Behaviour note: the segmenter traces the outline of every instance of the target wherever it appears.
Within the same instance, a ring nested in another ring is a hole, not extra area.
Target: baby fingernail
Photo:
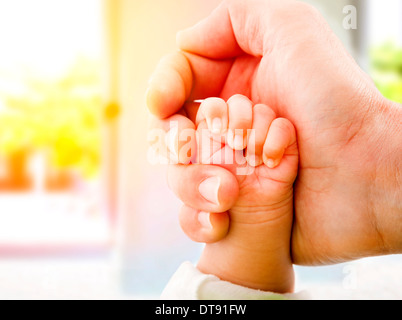
[[[222,120],[219,118],[214,118],[212,121],[212,133],[216,134],[221,133],[222,129]]]
[[[234,141],[234,146],[235,150],[243,150],[244,148],[244,139],[243,135],[241,135],[237,134],[236,136],[235,134]]]
[[[178,129],[177,127],[173,127],[166,135],[165,138],[165,142],[174,159],[178,158],[178,154],[176,144],[178,141]]]
[[[247,156],[247,160],[250,166],[255,167],[256,167],[260,166],[263,162],[261,157],[256,155],[250,155],[252,156]]]
[[[221,182],[219,177],[212,177],[203,181],[199,186],[199,191],[202,197],[208,201],[214,204],[219,205],[219,192],[220,184]]]
[[[203,228],[208,229],[213,229],[213,225],[212,225],[210,217],[210,213],[204,212],[199,212],[198,216],[198,220]]]
[[[269,168],[274,169],[275,167],[275,161],[272,159],[268,159],[266,162],[266,164]]]

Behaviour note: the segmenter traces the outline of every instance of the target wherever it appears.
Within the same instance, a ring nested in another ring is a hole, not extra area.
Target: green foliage
[[[384,96],[391,100],[402,103],[402,48],[399,48],[391,43],[389,43],[382,46],[373,48],[371,51],[372,75],[377,86]]]
[[[0,153],[6,155],[22,149],[33,151],[45,150],[49,157],[51,165],[57,168],[77,169],[84,177],[90,177],[98,172],[100,163],[100,150],[101,102],[99,85],[100,81],[99,69],[96,63],[80,58],[64,77],[56,81],[49,81],[32,78],[25,79],[26,93],[20,96],[9,96],[5,97],[6,112],[0,113]]]

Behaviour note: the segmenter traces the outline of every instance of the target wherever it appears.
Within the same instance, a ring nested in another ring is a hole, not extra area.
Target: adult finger
[[[150,163],[159,164],[189,164],[196,155],[197,145],[195,127],[194,123],[190,119],[185,116],[180,114],[177,114],[165,120],[152,117],[148,134],[148,140],[150,147],[148,155],[148,159]]]
[[[226,169],[217,166],[205,165],[175,165],[169,167],[168,174],[168,182],[169,186],[176,195],[181,200],[188,206],[204,212],[224,212],[232,208],[238,198],[239,188],[236,177]]]
[[[184,54],[175,53],[162,58],[150,80],[146,96],[147,105],[152,114],[160,118],[166,118],[178,112],[183,106],[192,89],[192,73],[190,65]]]
[[[184,205],[181,210],[179,216],[180,225],[187,236],[193,241],[203,243],[212,243],[220,241],[227,235],[229,228],[229,216],[227,212],[223,213],[213,213],[203,212]]]
[[[182,52],[176,52],[162,59],[151,78],[149,82],[146,98],[147,105],[151,113],[161,119],[167,118],[182,109],[186,102],[207,98],[213,96],[219,96],[224,86],[227,77],[233,64],[233,60],[222,60],[218,61]]]
[[[299,15],[308,14],[313,12],[312,6],[299,1],[287,0],[251,0],[247,1],[241,0],[225,0],[221,4],[211,15],[194,26],[178,33],[177,40],[179,47],[183,50],[214,59],[223,59],[236,57],[244,53],[258,57],[264,56],[264,54],[273,50],[275,46],[287,40],[286,34],[289,30],[283,22],[294,20]]]
[[[263,55],[263,43],[264,33],[267,29],[266,24],[267,14],[266,10],[261,10],[261,1],[247,1],[229,0],[222,3],[210,16],[203,20],[193,27],[178,33],[177,40],[179,47],[183,50],[215,59],[219,59],[238,56],[243,52],[253,55]],[[272,6],[281,1],[265,1],[265,6]]]

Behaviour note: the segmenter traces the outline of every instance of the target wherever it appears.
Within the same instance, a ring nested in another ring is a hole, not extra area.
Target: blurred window
[[[370,7],[369,16],[370,21],[369,34],[370,57],[371,65],[371,74],[378,88],[385,97],[402,104],[402,1],[398,0],[381,1],[377,0],[369,0]]]
[[[102,165],[101,148],[102,103],[101,98],[102,21],[102,1],[96,0],[14,0],[0,2],[0,216],[0,252],[17,253],[22,248],[24,252],[31,249],[36,252],[65,248],[81,248],[107,245],[110,234],[109,218],[101,198],[102,186],[100,175]]]

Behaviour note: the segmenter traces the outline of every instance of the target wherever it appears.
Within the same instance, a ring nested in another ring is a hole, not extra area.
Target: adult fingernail
[[[212,225],[210,217],[210,213],[204,212],[199,212],[198,216],[198,220],[203,228],[208,229],[213,229],[213,225]]]
[[[219,205],[219,190],[221,181],[219,177],[212,177],[203,181],[199,186],[199,191],[202,197],[208,201],[214,204]]]

